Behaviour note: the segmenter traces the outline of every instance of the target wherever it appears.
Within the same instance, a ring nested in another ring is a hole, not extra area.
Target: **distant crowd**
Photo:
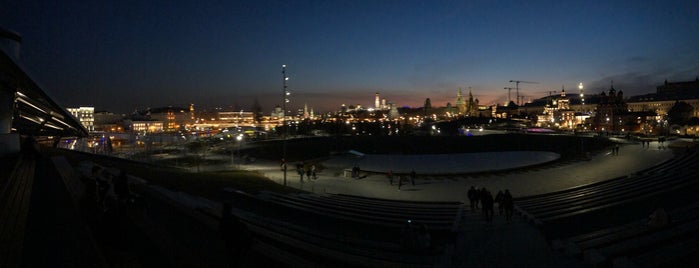
[[[487,223],[488,222],[492,222],[494,214],[494,204],[498,203],[499,215],[504,215],[509,224],[511,221],[514,208],[514,202],[511,194],[507,188],[504,192],[501,189],[494,197],[489,190],[484,187],[480,189],[476,189],[473,185],[466,193],[470,203],[470,210],[475,213],[480,209]]]

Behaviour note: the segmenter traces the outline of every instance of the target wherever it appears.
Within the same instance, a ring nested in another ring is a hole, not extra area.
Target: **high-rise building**
[[[82,125],[90,132],[94,132],[94,107],[81,107],[77,108],[67,108],[68,112],[70,112],[75,118],[79,120]]]
[[[380,100],[380,96],[378,92],[376,92],[375,95],[375,108],[376,110],[380,110],[382,109]]]

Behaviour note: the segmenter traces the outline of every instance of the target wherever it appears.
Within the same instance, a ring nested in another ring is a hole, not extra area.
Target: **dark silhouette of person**
[[[407,251],[412,251],[416,249],[417,245],[417,241],[416,237],[417,235],[414,224],[413,224],[411,220],[408,220],[404,225],[402,230],[401,233],[401,244],[403,248]]]
[[[416,174],[414,170],[412,170],[410,174],[410,178],[412,186],[415,186],[415,182]]]
[[[398,189],[400,190],[402,186],[404,177],[405,176],[401,175],[399,177],[398,185]]]
[[[300,182],[303,182],[304,173],[305,173],[303,169],[303,164],[299,163],[298,162],[296,166],[297,169],[297,173],[300,177]]]
[[[238,217],[231,213],[231,209],[232,207],[230,203],[224,203],[221,218],[219,229],[227,251],[230,258],[231,267],[238,267],[240,263],[240,259],[246,251],[248,251],[252,244],[252,237],[246,225],[240,221]]]
[[[423,250],[431,248],[431,236],[428,230],[426,225],[423,223],[418,224],[418,225],[416,237],[416,244],[418,248],[418,249]]]
[[[505,212],[505,216],[508,223],[510,224],[514,209],[514,201],[512,196],[508,189],[506,189],[503,195],[502,201],[502,205],[504,208]]]
[[[388,170],[390,171],[387,173],[388,180],[389,178],[390,185],[393,185],[393,175],[392,170]]]
[[[98,198],[98,204],[101,208],[105,209],[105,203],[107,198],[107,194],[111,187],[110,183],[108,178],[106,178],[107,174],[96,175],[97,188]],[[93,166],[93,172],[95,168]]]
[[[504,210],[503,201],[503,194],[502,190],[499,190],[495,197],[495,202],[498,203],[499,213],[499,215],[503,215]]]
[[[479,200],[478,194],[478,190],[476,190],[474,186],[470,186],[472,187],[468,190],[467,195],[468,199],[469,199],[471,211],[474,212],[477,210],[478,206],[478,198]]]
[[[480,196],[483,209],[483,214],[487,222],[491,222],[493,217],[493,213],[494,209],[493,208],[494,202],[492,194],[484,187],[481,191]]]

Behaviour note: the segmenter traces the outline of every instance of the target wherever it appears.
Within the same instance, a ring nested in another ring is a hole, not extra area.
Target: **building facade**
[[[79,120],[82,125],[90,132],[95,132],[95,126],[94,128],[95,122],[94,107],[80,107],[78,108],[67,108],[68,112],[70,112],[75,118]]]

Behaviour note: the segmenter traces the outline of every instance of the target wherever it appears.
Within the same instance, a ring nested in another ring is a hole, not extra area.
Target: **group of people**
[[[303,182],[304,175],[306,175],[307,179],[310,180],[312,179],[315,180],[317,179],[316,169],[316,165],[312,165],[306,169],[304,164],[302,163],[297,163],[296,166],[297,173],[300,177],[300,181]]]
[[[401,243],[404,249],[411,251],[416,251],[429,249],[431,246],[431,236],[428,230],[426,225],[423,223],[415,223],[410,220],[408,220],[404,226],[401,235]]]
[[[109,172],[103,172],[103,168],[94,164],[91,170],[90,183],[87,184],[95,185],[95,196],[99,208],[106,211],[127,202],[131,196],[131,192],[129,186],[127,174],[123,171],[120,171],[118,175],[116,176]]]
[[[127,212],[131,209],[135,209],[142,212],[145,217],[147,210],[147,205],[143,197],[132,193],[127,173],[122,170],[115,174],[110,172],[98,165],[93,165],[88,176],[82,177],[82,181],[86,187],[86,194],[83,200],[86,209],[93,212],[87,216],[96,221],[96,230],[98,238],[116,247],[128,247],[129,243],[129,228],[127,227],[130,223],[127,216]]]
[[[475,212],[480,208],[487,223],[488,222],[492,222],[494,214],[494,203],[498,203],[499,215],[504,215],[508,223],[511,222],[512,216],[514,209],[514,202],[511,194],[507,188],[504,192],[500,189],[494,198],[491,192],[484,187],[480,189],[476,189],[473,185],[466,193],[470,203],[471,211]]]
[[[617,143],[612,149],[612,155],[618,155],[619,153],[620,146]]]
[[[412,170],[409,175],[409,179],[412,186],[415,186],[415,180],[417,176],[415,171],[413,170]],[[406,180],[405,175],[403,174],[399,174],[398,179],[398,190],[400,190],[403,184],[403,181]],[[391,170],[386,174],[389,180],[390,185],[393,185],[394,181],[394,175],[392,170]]]

